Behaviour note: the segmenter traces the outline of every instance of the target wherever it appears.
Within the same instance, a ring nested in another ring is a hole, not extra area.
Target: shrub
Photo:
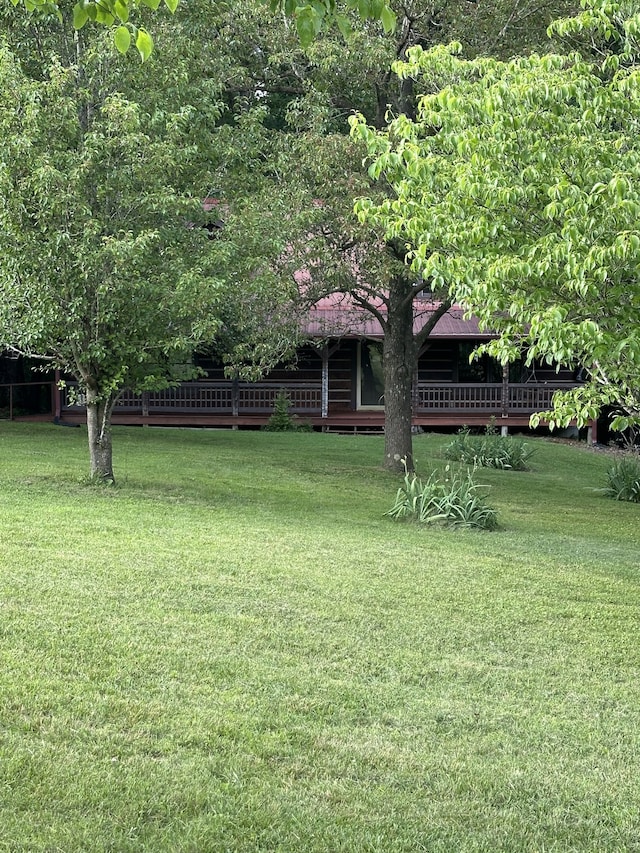
[[[476,467],[488,467],[506,470],[528,470],[528,462],[534,451],[520,438],[499,435],[492,422],[486,429],[484,435],[471,435],[469,429],[465,427],[458,431],[454,438],[444,449],[445,458]]]
[[[640,503],[640,462],[637,458],[629,457],[620,458],[607,472],[607,485],[604,490],[606,495],[616,500]]]
[[[396,519],[409,519],[424,523],[439,523],[445,526],[475,528],[490,530],[497,528],[497,512],[485,503],[485,495],[478,491],[486,487],[475,484],[472,471],[451,471],[448,465],[443,473],[433,471],[425,482],[414,473],[405,473],[404,484],[398,490],[393,507],[384,514]]]
[[[290,431],[295,432],[304,431],[308,432],[313,428],[308,424],[299,422],[298,418],[290,413],[291,400],[285,389],[279,389],[274,402],[274,409],[272,414],[263,428],[265,431],[280,432],[285,432]]]

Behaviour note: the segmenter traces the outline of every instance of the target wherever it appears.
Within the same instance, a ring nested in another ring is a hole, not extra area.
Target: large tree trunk
[[[92,390],[87,390],[87,401],[86,406],[91,479],[104,482],[114,482],[112,455],[111,417],[115,397],[110,396],[106,400],[102,399]]]
[[[390,282],[388,314],[383,347],[383,366],[385,386],[385,467],[393,471],[414,470],[412,442],[412,387],[417,354],[413,331],[413,307],[411,298],[407,298],[407,287],[404,281],[398,279]]]

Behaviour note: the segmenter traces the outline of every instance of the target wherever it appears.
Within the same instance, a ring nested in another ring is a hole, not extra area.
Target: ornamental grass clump
[[[469,429],[464,426],[444,449],[445,458],[476,467],[485,467],[506,470],[529,470],[528,462],[534,451],[522,439],[498,434],[494,426],[490,424],[483,435],[471,435]]]
[[[497,528],[497,512],[485,502],[486,494],[479,491],[487,487],[475,483],[472,471],[451,470],[448,464],[443,472],[433,471],[425,482],[414,473],[406,472],[403,485],[398,489],[394,506],[384,514],[398,520],[407,519],[429,524],[437,523],[449,527],[477,528],[491,530]]]
[[[640,459],[628,456],[620,459],[607,471],[607,484],[604,490],[606,495],[616,500],[640,503]]]

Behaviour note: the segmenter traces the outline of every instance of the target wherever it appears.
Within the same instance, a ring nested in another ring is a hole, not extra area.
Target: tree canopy
[[[28,12],[55,16],[62,20],[64,10],[72,9],[74,27],[79,30],[89,23],[98,24],[111,29],[115,46],[119,52],[126,53],[134,44],[143,62],[151,55],[154,49],[152,33],[138,21],[140,7],[146,7],[155,12],[162,6],[174,14],[181,0],[78,0],[73,4],[67,4],[62,0],[10,0],[15,5],[22,4]],[[302,46],[307,47],[323,28],[334,26],[347,38],[352,32],[351,14],[355,13],[363,20],[374,20],[380,22],[385,32],[393,32],[396,24],[396,15],[388,0],[344,0],[340,3],[335,0],[265,0],[264,5],[269,6],[272,14],[282,14],[294,21],[298,37]],[[218,5],[225,6],[221,0]]]
[[[361,118],[353,119],[353,134],[366,143],[371,160],[370,176],[393,188],[390,197],[381,201],[363,198],[357,205],[361,220],[383,229],[387,239],[401,241],[413,269],[435,288],[444,288],[500,336],[486,347],[504,362],[521,355],[588,369],[589,380],[576,390],[554,398],[554,411],[546,414],[552,425],[589,421],[604,407],[615,408],[614,428],[640,422],[640,189],[640,79],[635,38],[640,29],[638,14],[625,18],[625,3],[584,0],[581,18],[556,23],[554,31],[585,40],[596,52],[536,55],[504,62],[489,58],[460,59],[458,46],[410,49],[407,61],[394,66],[400,77],[414,79],[422,92],[415,120],[401,114],[379,133]]]
[[[510,56],[522,43],[541,44],[551,18],[573,5],[562,0],[543,0],[535,5],[535,15],[526,15],[519,0],[502,0],[495,4],[471,4],[458,0],[415,0],[394,6],[399,23],[394,32],[383,36],[375,26],[352,15],[352,32],[346,40],[336,30],[323,29],[305,50],[288,24],[274,20],[262,7],[238,4],[221,24],[221,52],[228,51],[228,80],[223,97],[228,106],[225,119],[229,136],[243,128],[242,147],[251,165],[251,179],[258,189],[241,200],[245,211],[255,210],[250,222],[269,221],[273,233],[287,233],[288,252],[297,254],[299,268],[307,268],[310,274],[304,281],[303,300],[333,292],[345,294],[380,320],[385,331],[385,464],[401,469],[403,457],[411,464],[412,453],[411,412],[413,375],[418,354],[439,312],[448,310],[449,296],[445,289],[437,294],[437,303],[414,303],[414,298],[425,286],[405,262],[404,243],[386,238],[384,229],[370,223],[361,226],[353,216],[353,204],[358,195],[375,193],[382,200],[394,191],[382,181],[374,186],[362,165],[365,148],[347,137],[347,119],[354,109],[362,112],[375,127],[385,126],[386,114],[413,114],[417,100],[414,79],[400,79],[390,71],[392,61],[405,58],[410,47],[436,45],[441,38],[459,36],[471,56],[489,49]],[[225,188],[223,195],[238,204],[237,170],[232,170],[233,184],[221,173],[219,184]],[[415,312],[430,322],[414,337]],[[289,211],[282,216],[282,200],[286,198]]]

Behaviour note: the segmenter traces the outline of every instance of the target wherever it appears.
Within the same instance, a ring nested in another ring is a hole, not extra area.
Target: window
[[[470,362],[470,357],[477,344],[476,342],[465,342],[458,343],[458,383],[496,383],[502,381],[502,368],[497,360],[485,354]]]
[[[369,408],[384,409],[384,389],[382,343],[371,341],[361,341],[358,348],[358,374],[357,397],[357,409]]]

